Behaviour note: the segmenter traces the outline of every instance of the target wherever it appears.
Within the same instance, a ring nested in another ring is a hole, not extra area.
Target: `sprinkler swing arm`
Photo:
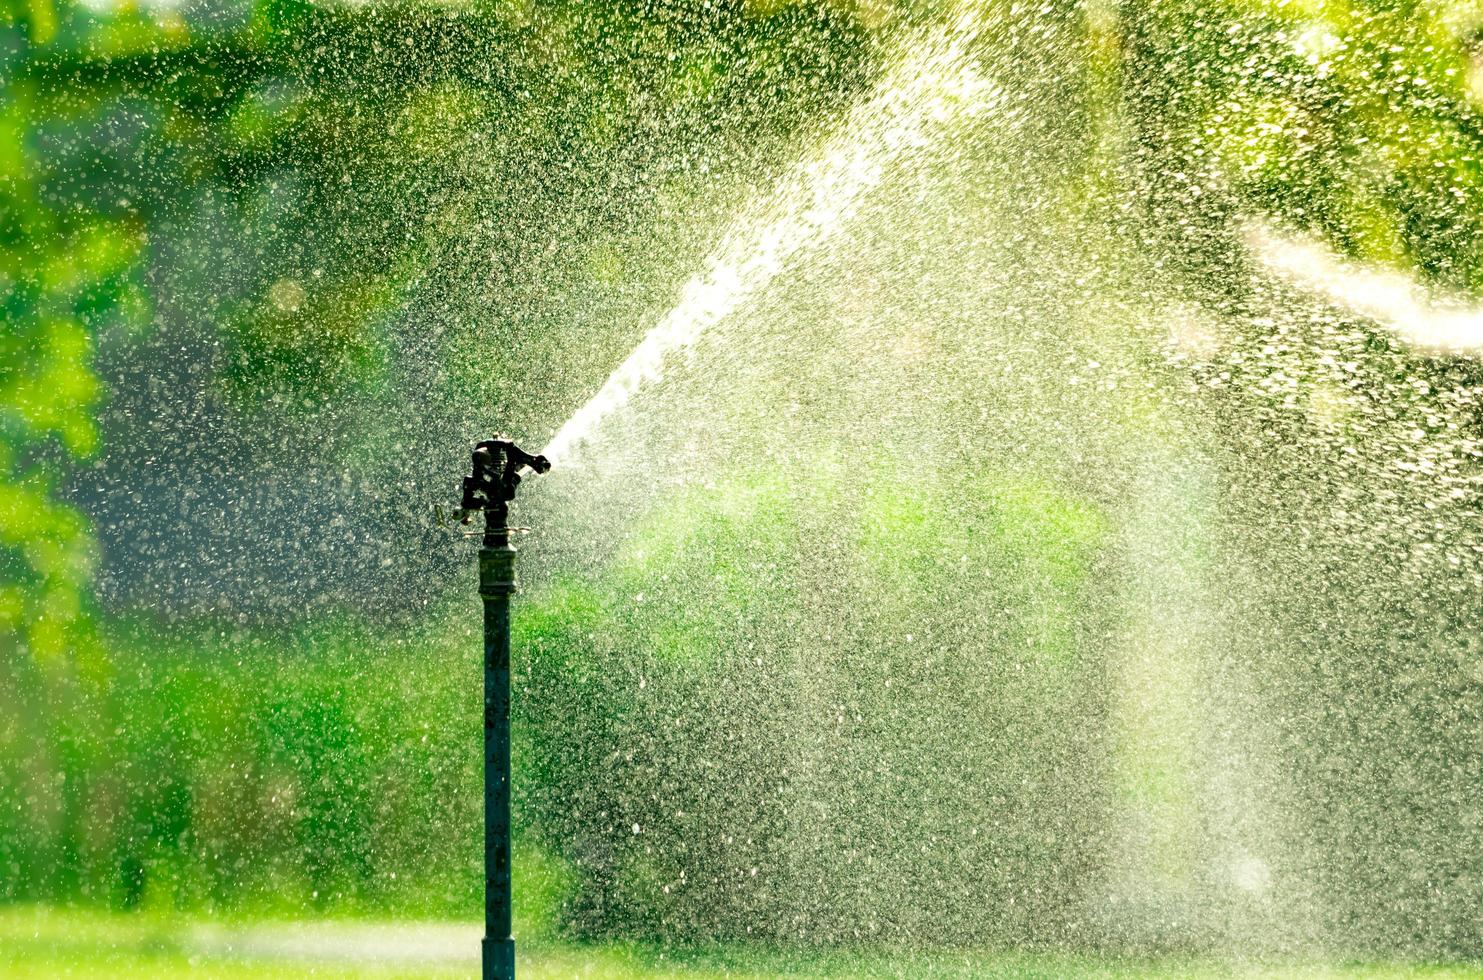
[[[478,442],[473,450],[471,473],[463,481],[460,523],[468,523],[474,513],[483,510],[487,519],[479,555],[479,590],[484,609],[484,807],[485,933],[482,945],[482,980],[515,980],[515,961],[512,919],[510,785],[510,602],[516,589],[515,562],[516,549],[510,544],[509,510],[525,467],[539,474],[551,469],[546,456],[529,454],[505,437]]]

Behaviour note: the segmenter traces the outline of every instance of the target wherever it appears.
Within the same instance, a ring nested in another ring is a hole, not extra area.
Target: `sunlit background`
[[[8,0],[0,59],[0,976],[470,976],[477,962],[481,895],[481,678],[474,539],[441,525],[475,440],[506,431],[557,466],[523,487],[515,652],[516,931],[523,976],[1480,976],[1483,933],[1483,3],[1476,0],[712,0],[309,3],[295,0],[184,0],[144,5]]]

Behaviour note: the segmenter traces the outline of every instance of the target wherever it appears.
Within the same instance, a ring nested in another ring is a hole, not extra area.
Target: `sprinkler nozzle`
[[[502,519],[509,503],[513,500],[521,478],[520,471],[527,467],[539,475],[550,470],[551,464],[545,456],[527,453],[505,437],[477,442],[472,454],[472,473],[463,479],[462,522],[467,523],[473,513],[481,510],[496,514]]]

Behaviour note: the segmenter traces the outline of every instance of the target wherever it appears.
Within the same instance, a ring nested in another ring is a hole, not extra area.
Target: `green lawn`
[[[225,980],[276,980],[301,977],[435,980],[475,977],[478,928],[470,925],[346,922],[310,923],[215,923],[141,915],[127,916],[33,908],[0,909],[0,978],[118,978],[221,978]],[[1202,960],[1135,961],[1047,955],[972,953],[943,953],[916,956],[798,953],[737,948],[668,952],[652,947],[587,946],[544,941],[525,943],[519,966],[524,980],[629,980],[635,978],[702,980],[725,977],[740,980],[781,976],[854,978],[1202,978],[1233,977],[1388,978],[1392,977],[1483,978],[1483,966],[1276,963],[1236,964]]]

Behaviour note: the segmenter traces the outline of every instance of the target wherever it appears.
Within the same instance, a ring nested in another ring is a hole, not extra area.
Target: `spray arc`
[[[515,963],[512,915],[510,787],[511,775],[510,748],[510,606],[516,587],[515,565],[516,549],[510,542],[509,509],[525,469],[544,474],[551,468],[546,456],[527,453],[505,437],[478,442],[473,450],[471,474],[464,478],[460,520],[466,524],[476,512],[484,511],[486,524],[479,554],[479,591],[484,605],[484,799],[485,935],[482,946],[482,980],[514,980]]]

